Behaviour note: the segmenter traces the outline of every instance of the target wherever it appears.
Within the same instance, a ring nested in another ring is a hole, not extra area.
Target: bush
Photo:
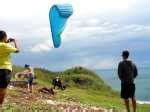
[[[65,72],[54,72],[44,69],[40,68],[36,68],[34,69],[35,73],[36,79],[38,82],[38,83],[42,84],[46,84],[46,86],[50,86],[52,84],[52,80],[56,77],[58,76],[66,83],[67,83],[68,86],[72,87],[76,87],[84,89],[88,89],[105,90],[109,90],[107,89],[111,90],[111,87],[104,83],[104,81],[94,72],[88,69],[81,67],[75,67],[70,69],[63,71]],[[18,66],[14,66],[14,70],[13,73],[19,72],[23,70],[23,67]]]

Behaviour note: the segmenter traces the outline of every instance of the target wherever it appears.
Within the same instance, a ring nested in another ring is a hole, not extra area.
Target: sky
[[[150,21],[149,23],[150,18],[149,14],[150,8],[150,1],[146,0],[54,0],[0,0],[0,29],[6,31],[9,37],[15,37],[18,41],[21,48],[20,54],[13,55],[13,64],[20,65],[29,64],[35,67],[40,67],[45,68],[51,70],[61,70],[72,67],[77,66],[82,66],[93,69],[106,69],[117,68],[118,63],[121,59],[121,54],[123,50],[128,50],[132,53],[130,59],[136,63],[138,67],[150,67],[150,43]],[[57,4],[62,4],[64,3],[69,3],[73,5],[74,12],[68,21],[65,29],[62,35],[62,43],[61,47],[57,49],[53,47],[49,19],[49,11],[52,5]]]

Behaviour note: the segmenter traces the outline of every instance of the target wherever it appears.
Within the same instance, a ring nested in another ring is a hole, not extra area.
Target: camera
[[[14,39],[13,38],[9,38],[7,41],[8,43],[14,41]]]

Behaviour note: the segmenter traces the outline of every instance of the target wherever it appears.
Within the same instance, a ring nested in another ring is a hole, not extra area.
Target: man
[[[136,106],[135,91],[135,87],[134,80],[137,76],[138,74],[137,70],[136,65],[131,62],[133,61],[128,60],[129,56],[129,51],[125,50],[127,51],[123,51],[122,55],[123,61],[120,62],[118,68],[118,74],[119,78],[121,81],[121,98],[124,99],[125,104],[126,106],[127,112],[130,112],[129,102],[129,98],[131,98],[133,110],[133,112],[136,112]]]
[[[28,83],[27,88],[28,88],[28,92],[32,93],[33,87],[34,73],[34,69],[29,65],[25,64],[25,69],[27,69],[23,72],[22,73],[27,75],[28,79]]]
[[[0,106],[1,106],[4,100],[4,98],[6,94],[6,90],[11,78],[12,65],[11,62],[11,54],[14,53],[18,53],[19,51],[19,49],[17,43],[15,39],[7,39],[7,35],[6,32],[2,31],[0,31]],[[12,42],[15,45],[13,46],[8,43]]]

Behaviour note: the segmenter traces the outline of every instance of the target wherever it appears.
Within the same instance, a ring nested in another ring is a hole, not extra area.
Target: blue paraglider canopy
[[[65,27],[67,21],[69,17],[73,14],[73,10],[72,5],[68,4],[60,4],[56,5],[53,5],[50,10],[49,14],[50,24],[52,36],[54,47],[57,48],[61,45],[61,34],[63,31]]]
[[[68,5],[56,5],[56,6],[58,9],[59,14],[62,18],[63,17],[67,18],[71,16],[73,12],[72,6]]]

